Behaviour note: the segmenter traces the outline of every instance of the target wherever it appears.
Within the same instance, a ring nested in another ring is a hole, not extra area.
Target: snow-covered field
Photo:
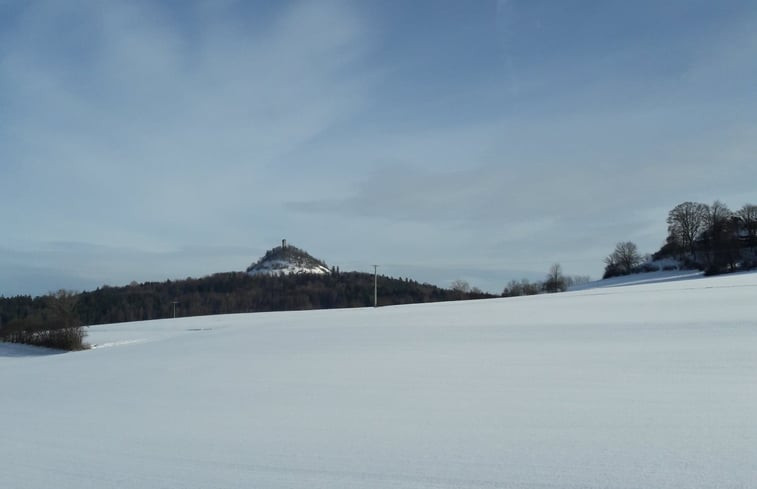
[[[672,270],[670,271],[659,271],[633,274],[614,277],[607,279],[597,280],[568,287],[570,291],[578,291],[599,288],[658,283],[704,278],[704,273],[696,270]]]
[[[589,290],[554,295],[386,308],[221,316],[91,327],[89,340],[100,347],[87,352],[43,355],[28,348],[0,344],[0,488],[524,488],[757,488],[757,273]]]

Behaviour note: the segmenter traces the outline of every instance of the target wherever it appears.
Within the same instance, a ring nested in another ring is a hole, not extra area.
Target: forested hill
[[[83,324],[88,325],[173,317],[174,302],[177,316],[189,316],[251,312],[373,306],[374,276],[366,273],[352,272],[338,272],[327,275],[299,274],[276,276],[261,275],[253,276],[240,272],[229,272],[196,279],[135,284],[122,287],[104,287],[77,295],[75,311]],[[488,294],[459,292],[411,280],[378,276],[378,305],[390,305],[494,297]],[[15,320],[45,315],[49,302],[43,298],[20,297],[0,298],[0,318],[5,325]]]

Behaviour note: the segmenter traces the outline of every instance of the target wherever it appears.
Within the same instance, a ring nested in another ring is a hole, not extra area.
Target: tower
[[[281,247],[284,248],[288,247],[287,246],[287,242],[286,239],[282,239],[282,243]]]

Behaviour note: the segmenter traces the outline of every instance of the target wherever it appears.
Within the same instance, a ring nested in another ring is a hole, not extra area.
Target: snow
[[[577,291],[608,287],[613,287],[644,284],[661,283],[674,281],[695,279],[704,277],[704,273],[696,270],[667,270],[665,271],[659,271],[633,274],[609,278],[576,285],[569,287],[569,291]]]
[[[322,265],[307,266],[295,263],[285,260],[280,260],[269,260],[254,266],[248,273],[250,275],[279,275],[304,273],[319,274],[330,274],[330,270]]]
[[[108,348],[54,355],[0,343],[0,487],[7,488],[393,488],[749,488],[757,485],[757,274],[742,274],[526,297],[383,308],[230,315],[90,327],[89,341]]]

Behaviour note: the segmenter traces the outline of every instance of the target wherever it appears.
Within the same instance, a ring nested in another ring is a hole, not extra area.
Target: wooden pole
[[[377,269],[378,265],[373,265],[374,267],[374,307],[377,307]]]

